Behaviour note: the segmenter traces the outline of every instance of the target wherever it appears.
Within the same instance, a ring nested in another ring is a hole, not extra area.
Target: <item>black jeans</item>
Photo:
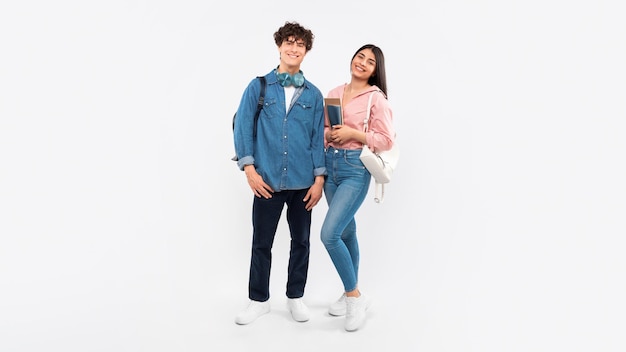
[[[287,208],[286,216],[291,238],[286,294],[287,298],[298,298],[303,296],[307,279],[310,249],[311,211],[307,211],[303,199],[309,189],[291,190],[277,192],[269,199],[254,197],[252,218],[253,222],[253,234],[249,284],[249,299],[262,302],[269,299],[269,292],[270,272],[272,260],[272,248],[279,221],[285,204]]]

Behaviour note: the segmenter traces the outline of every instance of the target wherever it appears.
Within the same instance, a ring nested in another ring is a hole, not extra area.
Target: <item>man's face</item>
[[[279,48],[280,58],[281,62],[290,67],[299,67],[303,60],[306,54],[306,46],[304,41],[295,39],[294,37],[290,37],[283,41]]]

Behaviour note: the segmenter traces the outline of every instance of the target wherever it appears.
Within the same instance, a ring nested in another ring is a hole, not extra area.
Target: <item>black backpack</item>
[[[257,105],[257,107],[254,118],[254,126],[253,137],[256,138],[257,130],[257,123],[259,116],[264,104],[265,88],[266,84],[265,83],[265,76],[257,76],[257,79],[259,79],[261,88],[260,93],[259,99]],[[235,124],[236,112],[233,117],[232,127],[234,131]],[[237,154],[230,160],[238,161]]]

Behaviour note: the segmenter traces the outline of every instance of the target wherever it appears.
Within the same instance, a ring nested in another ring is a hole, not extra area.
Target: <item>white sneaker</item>
[[[346,300],[345,302],[346,296],[344,292],[341,297],[335,302],[331,304],[328,311],[330,315],[337,316],[342,316],[346,314]]]
[[[270,306],[269,301],[262,302],[251,300],[248,306],[236,316],[235,321],[238,325],[243,325],[251,323],[259,317],[269,312],[270,310]]]
[[[358,297],[346,297],[346,313],[345,330],[350,331],[356,331],[361,327],[365,320],[366,316],[367,302],[367,298],[362,294]]]
[[[301,322],[305,322],[309,320],[310,314],[308,307],[303,302],[302,298],[288,298],[287,301],[288,310],[289,310],[294,320]]]

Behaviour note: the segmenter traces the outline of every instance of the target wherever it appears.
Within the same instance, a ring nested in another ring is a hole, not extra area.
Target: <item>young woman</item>
[[[358,273],[360,256],[357,236],[355,216],[369,190],[371,175],[363,165],[359,158],[362,147],[366,145],[375,152],[389,150],[393,145],[395,137],[392,116],[392,111],[387,99],[387,89],[384,56],[381,48],[368,43],[357,50],[350,63],[351,79],[349,83],[338,86],[328,93],[328,98],[340,98],[343,112],[343,124],[331,126],[327,115],[325,122],[325,158],[327,177],[324,186],[324,192],[328,205],[328,210],[321,229],[321,239],[343,283],[344,292],[338,301],[330,305],[329,314],[337,316],[345,316],[345,330],[354,331],[361,327],[366,318],[367,299],[360,291],[358,285]],[[364,122],[368,101],[372,93],[371,110],[368,131],[364,133]]]

